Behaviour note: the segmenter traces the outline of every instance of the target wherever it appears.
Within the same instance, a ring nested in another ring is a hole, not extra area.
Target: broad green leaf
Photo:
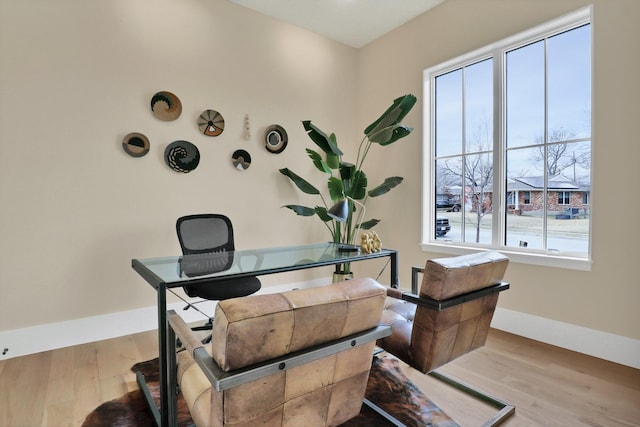
[[[319,216],[322,221],[327,222],[333,220],[327,213],[327,209],[324,207],[316,206],[315,209],[315,213]]]
[[[392,143],[408,135],[412,132],[413,128],[408,127],[403,125],[392,125],[372,133],[369,137],[370,141],[380,144],[382,146],[390,145]]]
[[[298,215],[303,216],[312,216],[316,214],[316,211],[312,208],[300,205],[286,205],[282,207],[285,207],[290,209],[293,211]]]
[[[363,230],[368,230],[372,228],[380,222],[380,220],[376,219],[370,219],[361,223],[360,228]]]
[[[360,200],[365,198],[367,185],[368,182],[366,174],[360,170],[356,170],[349,184],[346,194],[350,197],[356,200]]]
[[[340,176],[342,180],[347,181],[351,179],[355,172],[355,165],[351,163],[345,162],[340,162]]]
[[[332,201],[336,201],[345,198],[345,193],[342,180],[332,176],[328,181],[328,187],[330,196]]]
[[[398,185],[403,181],[402,177],[395,176],[386,178],[384,182],[368,192],[369,197],[376,197],[385,194]]]
[[[337,140],[336,136],[333,132],[329,137],[329,140],[335,145],[335,149],[340,153],[338,154],[331,152],[326,152],[326,162],[329,167],[334,170],[338,169],[340,165],[340,157],[342,156],[342,152],[337,148]]]
[[[311,194],[316,195],[320,194],[319,190],[307,181],[288,169],[289,168],[284,168],[279,170],[279,172],[291,179],[298,188],[302,191],[307,194]]]
[[[327,164],[322,158],[320,154],[315,151],[310,149],[306,149],[306,151],[309,156],[312,160],[316,168],[322,172],[329,174],[332,174],[331,170]]]
[[[330,153],[326,153],[326,163],[328,167],[334,170],[339,168],[340,160],[340,156]]]
[[[385,128],[392,125],[397,125],[409,112],[415,104],[417,99],[414,95],[409,94],[395,99],[392,105],[374,122],[367,127],[364,132],[369,138],[372,133],[376,133],[381,129]]]
[[[335,135],[333,135],[333,140],[324,132],[312,124],[310,120],[307,120],[302,122],[305,130],[314,143],[320,147],[325,153],[340,156],[343,154],[337,146],[335,139]]]

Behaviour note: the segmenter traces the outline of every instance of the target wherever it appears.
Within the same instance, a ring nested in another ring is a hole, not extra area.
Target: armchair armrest
[[[417,295],[418,293],[418,274],[424,272],[424,267],[416,266],[412,266],[412,274],[411,287],[411,291],[412,293]]]
[[[391,288],[387,288],[387,296],[393,298],[410,302],[417,305],[439,311],[477,299],[498,292],[506,291],[510,285],[506,282],[501,282],[491,286],[443,300],[439,300],[427,297],[422,297],[417,294],[417,286],[415,280],[411,280],[411,292],[404,291],[401,289]],[[412,267],[411,272],[413,276],[417,278],[417,274],[425,270],[421,267]]]
[[[440,311],[453,306],[477,299],[490,294],[506,290],[510,287],[509,283],[503,281],[495,285],[443,300],[438,300],[427,297],[420,297],[418,294],[419,283],[418,282],[418,275],[424,272],[425,268],[420,266],[412,266],[411,287],[411,293],[403,292],[401,296],[395,296],[388,293],[387,294],[396,298],[405,300],[421,306],[433,309]]]
[[[506,282],[500,282],[498,284],[447,299],[443,300],[438,300],[427,297],[421,297],[411,291],[411,293],[397,289],[391,288],[387,288],[387,296],[403,300],[428,308],[439,311],[483,297],[487,295],[503,291],[509,289],[510,284]]]
[[[188,351],[193,355],[198,348],[202,348],[204,347],[202,343],[193,332],[191,329],[184,321],[173,309],[167,312],[167,319],[171,328],[180,339]]]

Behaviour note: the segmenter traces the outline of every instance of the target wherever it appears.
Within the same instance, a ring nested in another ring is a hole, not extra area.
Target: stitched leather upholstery
[[[441,310],[432,309],[391,297],[386,300],[381,322],[392,326],[393,334],[378,341],[379,346],[425,374],[485,344],[490,325],[498,298],[498,292],[486,296]],[[433,259],[426,261],[419,297],[427,297],[440,301],[498,284],[502,281],[509,261],[507,257],[497,252],[485,252],[451,258]]]
[[[178,353],[178,381],[196,426],[333,426],[341,424],[359,413],[367,383],[375,341],[339,353],[244,384],[219,392],[215,390],[187,352]],[[385,288],[372,279],[356,279],[328,286],[273,294],[248,296],[219,302],[215,312],[211,353],[215,362],[225,371],[232,371],[376,327],[379,323],[385,296]]]

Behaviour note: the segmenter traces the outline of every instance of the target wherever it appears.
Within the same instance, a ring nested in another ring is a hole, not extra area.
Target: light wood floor
[[[451,363],[442,370],[516,405],[516,414],[503,424],[510,427],[519,426],[640,426],[640,371],[537,342],[492,329],[486,346]],[[156,334],[153,331],[119,338],[0,361],[0,427],[79,426],[89,412],[102,402],[116,398],[137,387],[134,376],[128,369],[137,362],[157,356]],[[439,406],[463,426],[478,426],[494,410],[441,383],[410,368],[405,368],[407,376]]]

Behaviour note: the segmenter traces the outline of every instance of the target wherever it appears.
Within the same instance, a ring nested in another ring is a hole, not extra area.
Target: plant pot
[[[353,272],[334,272],[333,275],[333,283],[341,282],[342,281],[349,280],[353,279]]]

